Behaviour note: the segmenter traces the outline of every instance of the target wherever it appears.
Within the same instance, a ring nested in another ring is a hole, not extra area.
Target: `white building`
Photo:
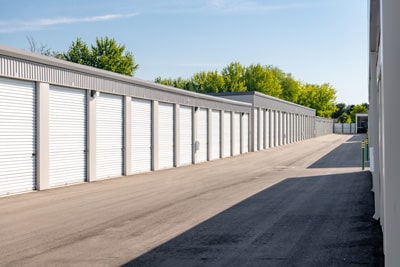
[[[399,133],[400,127],[397,123],[399,119],[398,111],[400,98],[400,52],[400,0],[369,0],[369,7],[369,93],[369,136],[371,152],[371,171],[373,175],[373,190],[375,194],[375,218],[380,220],[383,232],[385,262],[386,266],[400,266],[400,173],[398,168],[400,164],[400,150]]]
[[[332,133],[331,124],[315,117],[315,110],[260,94],[242,94],[237,100],[195,93],[65,61],[0,46],[0,196],[10,194],[49,189],[58,186],[87,182],[200,163],[243,154],[248,152],[286,144],[314,137],[318,127],[318,135]]]

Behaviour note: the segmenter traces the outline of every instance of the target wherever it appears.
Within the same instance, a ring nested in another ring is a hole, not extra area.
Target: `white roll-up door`
[[[284,134],[283,129],[283,113],[281,112],[279,112],[279,145],[282,145],[283,143],[283,138]]]
[[[231,112],[224,112],[224,142],[223,157],[227,157],[231,156],[231,116]]]
[[[102,179],[121,176],[123,172],[123,111],[123,101],[122,96],[102,93],[99,97],[96,98],[96,179]]]
[[[270,129],[270,110],[266,110],[265,115],[265,140],[266,144],[265,142],[265,147],[268,148],[270,147],[270,131],[269,133]]]
[[[158,130],[159,128],[158,136],[159,144],[158,151],[158,169],[172,168],[174,165],[174,108],[173,104],[159,103],[158,106]]]
[[[34,83],[5,79],[0,78],[0,195],[31,191],[35,189],[36,181],[36,125],[35,121],[36,115],[36,92]]]
[[[87,164],[86,153],[87,130],[86,117],[87,112],[86,97],[86,91],[75,89],[51,86],[49,92],[49,184],[51,187],[86,181],[86,168]]]
[[[152,165],[152,104],[150,100],[146,100],[142,99],[132,98],[131,107],[131,133],[132,137],[131,142],[131,173],[137,173],[151,171]]]
[[[241,129],[240,120],[241,116],[240,113],[234,113],[234,139],[232,143],[233,143],[233,155],[237,155],[240,154],[240,149]]]
[[[279,112],[280,111],[275,111],[275,117],[274,115],[275,125],[275,129],[274,133],[275,137],[275,146],[279,146],[280,145],[279,141],[280,135],[279,126],[280,128]]]
[[[179,118],[180,118],[179,133],[180,140],[179,141],[180,161],[180,165],[185,165],[192,164],[192,155],[193,143],[192,145],[193,140],[192,135],[193,129],[192,125],[193,121],[193,116],[192,107],[184,106],[180,106],[179,113],[180,111]]]
[[[198,149],[196,153],[197,153],[197,162],[202,162],[207,161],[208,136],[208,126],[207,113],[207,109],[203,109],[201,108],[197,110],[197,135]]]
[[[293,122],[292,115],[290,112],[288,115],[288,143],[292,143],[293,141],[292,135],[293,133],[293,129],[292,124]]]
[[[275,112],[274,110],[270,110],[270,143],[270,147],[272,147],[276,146],[276,136],[275,132],[276,126]]]
[[[264,109],[260,109],[260,128],[259,126],[260,130],[259,132],[260,134],[260,150],[263,150],[264,148],[264,133],[265,135],[264,130],[264,111],[265,111]]]
[[[282,113],[282,143],[283,145],[287,144],[287,113]]]
[[[254,114],[253,119],[254,123],[253,132],[254,151],[257,151],[258,149],[258,109],[254,109]]]
[[[294,119],[293,117],[294,121],[294,142],[297,142],[298,140],[298,115],[296,114],[294,114]]]
[[[249,114],[244,114],[242,118],[242,153],[246,153],[248,152],[248,148],[249,144],[248,145],[249,138],[249,134],[248,130],[249,124]]]
[[[212,159],[216,159],[220,158],[220,128],[221,124],[220,123],[220,116],[221,112],[217,110],[213,110],[212,113]]]

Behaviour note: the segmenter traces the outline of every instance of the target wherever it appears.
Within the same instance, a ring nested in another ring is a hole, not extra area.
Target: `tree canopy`
[[[342,123],[355,123],[355,115],[358,113],[368,113],[369,105],[368,103],[364,103],[357,105],[347,105],[344,103],[339,103],[337,104],[336,105],[336,109],[337,108],[332,117],[333,118]]]
[[[121,45],[117,44],[116,40],[106,37],[102,38],[96,38],[96,44],[90,46],[90,47],[79,38],[74,42],[73,42],[66,53],[61,54],[61,59],[62,59],[80,64],[94,67],[118,73],[130,76],[134,76],[135,71],[136,71],[140,65],[136,64],[132,53],[128,51],[125,51],[125,45]]]
[[[252,64],[248,67],[236,62],[232,62],[223,68],[221,72],[216,71],[203,71],[196,73],[191,77],[187,79],[181,77],[175,78],[156,78],[154,82],[200,93],[240,92],[255,91],[315,109],[318,116],[335,119],[343,123],[355,122],[355,113],[367,113],[369,107],[366,102],[359,105],[347,105],[343,103],[336,104],[336,91],[328,82],[321,85],[304,83],[278,68],[270,65]],[[133,76],[138,67],[131,52],[125,50],[125,46],[118,44],[115,40],[107,37],[101,38],[96,38],[96,43],[89,46],[79,38],[71,44],[68,51],[64,53],[52,51],[45,45],[37,43],[33,37],[27,37],[32,52],[102,69],[126,75]]]
[[[217,71],[196,73],[189,79],[180,78],[174,79],[170,78],[166,79],[159,77],[154,82],[196,92],[203,93],[236,92],[256,91],[268,95],[316,109],[317,115],[323,117],[331,118],[337,108],[335,105],[336,97],[336,91],[331,85],[327,84],[318,85],[314,84],[307,84],[293,78],[290,73],[286,73],[278,68],[273,66],[264,66],[260,64],[252,64],[246,67],[237,62],[232,62],[219,73]]]
[[[300,90],[297,103],[301,105],[316,109],[317,115],[321,117],[331,118],[336,109],[335,103],[336,97],[336,91],[331,85],[327,84],[323,84],[319,86],[318,85],[306,84]]]

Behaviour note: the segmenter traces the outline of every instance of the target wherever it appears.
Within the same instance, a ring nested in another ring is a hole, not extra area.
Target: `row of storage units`
[[[268,109],[256,108],[253,114],[253,130],[254,136],[253,138],[254,142],[253,151],[261,150],[269,148],[288,144],[313,137],[314,121],[314,117]]]
[[[249,152],[249,125],[251,108],[249,104],[227,100],[180,90],[58,60],[9,49],[0,48],[0,125],[0,196],[17,193],[51,188],[66,185],[111,178],[203,162]]]
[[[86,182],[205,162],[299,141],[313,136],[312,130],[315,111],[257,93],[252,95],[253,101],[246,101],[247,93],[236,99],[199,94],[139,80],[116,74],[26,52],[0,47],[0,125],[0,195],[46,189],[71,184]],[[265,103],[259,100],[268,99]]]
[[[251,151],[257,151],[288,144],[311,138],[316,136],[316,128],[319,123],[315,114],[315,110],[279,99],[256,92],[247,92],[243,93],[231,93],[213,94],[214,96],[232,100],[245,102],[252,105],[252,116],[251,127],[252,131],[250,135]]]

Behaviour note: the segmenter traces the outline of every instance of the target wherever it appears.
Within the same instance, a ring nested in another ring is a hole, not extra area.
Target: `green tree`
[[[336,109],[335,103],[336,97],[336,90],[328,84],[318,85],[306,84],[300,91],[298,99],[298,104],[309,107],[315,109],[318,116],[322,117],[331,118]]]
[[[336,104],[336,111],[333,113],[332,118],[338,119],[336,118],[339,118],[343,113],[347,113],[345,112],[346,110],[346,104],[344,103],[340,103]]]
[[[296,103],[300,92],[301,86],[301,85],[300,81],[294,79],[290,73],[286,73],[276,67],[270,67],[276,77],[277,78],[282,89],[282,93],[280,97],[281,98],[288,101]]]
[[[343,123],[351,123],[351,119],[349,115],[345,113],[342,113],[338,118],[338,122]]]
[[[355,105],[353,109],[351,110],[350,114],[351,122],[355,123],[356,122],[356,118],[355,117],[357,113],[368,113],[368,109],[363,105]]]
[[[210,72],[200,72],[194,75],[191,80],[196,92],[205,93],[214,93],[223,92],[225,89],[225,83],[224,78],[220,75],[219,75],[217,71],[211,72],[213,71],[208,71]]]
[[[62,55],[62,59],[80,64],[94,67],[114,72],[130,76],[134,76],[135,71],[136,71],[140,65],[136,64],[132,53],[128,51],[125,51],[125,45],[120,45],[113,39],[106,37],[104,38],[96,38],[96,45],[91,45],[91,48],[79,38],[71,44],[68,51]]]
[[[247,91],[247,88],[245,84],[244,76],[245,72],[245,68],[239,63],[238,62],[235,62],[231,63],[226,67],[222,70],[221,74],[224,80],[225,88],[224,87],[224,92],[243,92]]]
[[[77,38],[77,40],[71,44],[68,51],[62,55],[64,60],[76,63],[83,65],[93,66],[94,68],[94,63],[92,57],[91,52],[87,44],[83,42],[80,38]]]
[[[171,86],[177,88],[184,89],[188,88],[188,83],[189,85],[190,81],[181,77],[179,77],[175,79],[170,78],[166,79],[160,78],[162,77],[158,77],[155,79],[155,83],[163,84],[164,85]]]
[[[259,64],[255,65],[251,65],[246,67],[244,77],[246,86],[248,91],[255,91],[272,96],[277,97],[281,97],[282,93],[282,89],[277,78],[274,74],[268,67],[264,67]]]

